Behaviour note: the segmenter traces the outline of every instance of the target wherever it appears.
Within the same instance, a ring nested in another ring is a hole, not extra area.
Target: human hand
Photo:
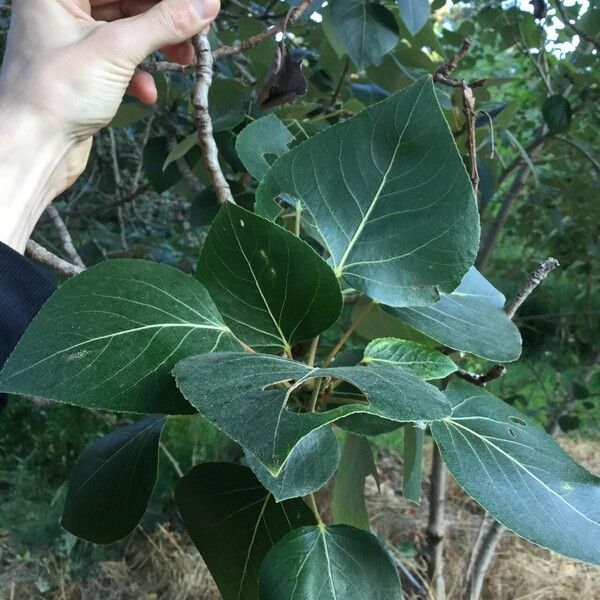
[[[193,53],[187,40],[210,24],[218,12],[220,0],[43,0],[13,0],[11,22],[4,61],[0,73],[0,233],[0,240],[22,249],[37,220],[50,201],[72,184],[85,167],[91,146],[91,136],[112,119],[126,90],[147,104],[156,101],[156,89],[151,75],[136,69],[142,59],[161,48],[170,60],[185,63],[192,59]]]

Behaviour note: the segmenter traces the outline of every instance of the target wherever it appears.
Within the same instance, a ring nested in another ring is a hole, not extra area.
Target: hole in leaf
[[[517,436],[516,435],[513,429],[509,427],[508,430],[509,435],[513,437],[513,438]]]
[[[522,419],[518,417],[514,416],[510,416],[507,418],[513,422],[519,425],[523,426],[527,426],[527,423]]]

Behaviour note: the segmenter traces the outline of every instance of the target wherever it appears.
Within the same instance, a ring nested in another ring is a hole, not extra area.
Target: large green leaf
[[[318,490],[329,481],[335,472],[340,458],[339,445],[335,434],[329,425],[312,432],[300,441],[290,455],[283,469],[277,477],[273,477],[267,468],[249,452],[246,453],[246,461],[264,487],[271,492],[277,502],[288,499],[307,495]]]
[[[450,358],[431,348],[415,342],[396,338],[378,338],[369,343],[364,352],[363,364],[374,365],[386,364],[407,370],[417,376],[426,380],[443,378],[456,371],[458,367]]]
[[[516,533],[535,543],[575,559],[600,564],[600,480],[578,464],[541,428],[534,421],[479,387],[462,382],[455,382],[445,391],[454,408],[451,417],[432,424],[432,433],[444,460],[456,481],[479,503],[501,523]]]
[[[229,463],[205,463],[195,467],[177,482],[175,497],[187,531],[204,559],[215,581],[224,600],[257,600],[258,574],[263,559],[278,540],[296,528],[312,524],[314,520],[312,513],[302,500],[290,500],[277,504],[269,492],[263,488],[248,468]]]
[[[431,307],[420,307],[398,308],[386,307],[386,311],[426,335],[451,348],[473,354],[489,360],[502,362],[515,361],[521,354],[521,338],[517,328],[504,311],[505,297],[480,274],[475,268],[471,268],[463,279],[459,287],[451,293],[443,296],[441,300]]]
[[[332,270],[310,246],[278,225],[232,204],[228,204],[222,208],[214,222],[204,245],[197,268],[197,277],[207,288],[226,322],[242,340],[257,350],[273,352],[289,351],[296,342],[316,336],[335,322],[341,310],[342,302],[340,287]]]
[[[364,531],[344,525],[328,527],[322,526],[305,527],[292,532],[283,538],[268,554],[260,571],[259,582],[259,593],[261,600],[287,600],[306,599],[333,600],[401,600],[402,594],[400,582],[395,564],[387,551],[376,537]]]
[[[413,36],[421,30],[427,21],[430,15],[430,9],[429,0],[396,0],[402,20],[410,33]]]
[[[335,482],[332,507],[334,523],[349,525],[370,532],[370,525],[365,500],[364,490],[366,478],[371,475],[378,481],[378,475],[370,443],[365,437],[348,432],[345,435],[345,442]]]
[[[399,34],[397,24],[392,13],[385,7],[369,0],[332,0],[326,8],[322,10],[326,31],[332,31],[337,42],[341,43],[349,56],[361,70],[372,64],[380,64],[386,54],[395,48],[399,40]]]
[[[366,109],[352,118],[332,127],[297,146],[276,161],[257,191],[257,210],[269,212],[272,199],[286,192],[299,198],[312,214],[330,253],[335,272],[350,285],[376,300],[392,306],[414,306],[434,303],[442,292],[450,292],[456,288],[473,261],[478,247],[479,229],[477,210],[470,181],[449,128],[441,112],[430,77],[424,77],[409,87]]]
[[[236,148],[240,159],[250,174],[258,181],[262,181],[270,167],[270,163],[265,156],[274,155],[279,158],[289,150],[289,145],[295,138],[280,120],[272,113],[266,116],[256,120],[249,124],[237,135]]]
[[[81,455],[71,475],[61,523],[63,527],[76,536],[98,544],[112,543],[128,535],[136,526],[145,512],[156,481],[158,461],[158,447],[161,433],[165,423],[165,417],[161,415],[151,415],[132,424],[118,429],[89,445]]]
[[[193,412],[178,392],[169,372],[177,362],[187,356],[219,349],[231,350],[235,348],[232,337],[204,287],[193,278],[174,268],[142,260],[115,260],[101,263],[63,284],[48,301],[30,325],[0,374],[0,389],[5,392],[32,395],[80,406],[130,412],[175,414]]]
[[[429,421],[443,418],[449,414],[449,405],[439,390],[403,370],[383,365],[376,368],[361,367],[311,368],[302,363],[274,356],[257,354],[220,353],[187,358],[179,363],[173,371],[180,389],[193,406],[210,421],[264,464],[272,475],[277,476],[298,443],[313,431],[350,414],[365,413],[400,422],[417,421]],[[287,400],[303,383],[319,377],[332,377],[344,380],[359,388],[365,395],[369,402],[347,404],[322,412],[297,412],[287,407]],[[283,381],[295,381],[289,388],[275,386]]]

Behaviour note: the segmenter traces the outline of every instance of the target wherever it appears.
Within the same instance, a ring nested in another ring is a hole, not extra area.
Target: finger
[[[193,61],[194,55],[194,51],[190,42],[186,41],[176,45],[161,49],[162,52],[168,60],[174,62],[185,65],[189,64]]]
[[[137,16],[116,21],[107,27],[111,42],[106,42],[118,51],[125,52],[127,58],[138,64],[147,56],[159,49],[176,45],[188,40],[194,35],[205,29],[216,16],[220,7],[219,0],[163,0],[149,10]]]
[[[100,21],[113,21],[125,17],[135,16],[148,10],[158,3],[158,0],[130,0],[127,2],[124,0],[120,1],[116,0],[99,0],[91,3],[91,14],[94,19]]]
[[[158,96],[156,85],[154,79],[150,73],[140,70],[136,70],[134,75],[127,89],[127,93],[139,99],[142,103],[150,105],[156,103]]]

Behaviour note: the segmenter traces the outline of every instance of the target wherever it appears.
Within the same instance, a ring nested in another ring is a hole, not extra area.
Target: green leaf
[[[107,127],[116,128],[127,127],[149,116],[152,111],[151,107],[142,103],[131,97],[127,96],[120,106],[116,114]]]
[[[465,382],[454,382],[445,392],[453,407],[452,417],[432,424],[432,433],[444,460],[455,480],[480,504],[502,524],[519,535],[537,544],[569,557],[600,565],[600,480],[574,461],[549,435],[532,420],[486,391]]]
[[[245,118],[244,101],[249,92],[248,88],[237,81],[230,79],[215,78],[211,86],[209,93],[209,108],[211,120],[213,124],[213,130],[217,132],[232,129],[242,122]]]
[[[558,93],[547,98],[543,104],[542,111],[545,122],[552,133],[561,133],[567,131],[570,126],[572,118],[572,110],[570,102],[563,96]]]
[[[431,77],[424,77],[414,84],[297,146],[276,161],[257,191],[257,210],[269,212],[272,199],[284,193],[294,195],[311,212],[326,244],[336,273],[352,287],[383,303],[393,306],[415,306],[436,302],[440,293],[454,291],[473,261],[478,247],[479,229],[477,210],[469,178],[436,98]]]
[[[174,162],[183,157],[193,148],[197,146],[198,134],[195,132],[186,137],[173,148],[169,153],[162,167],[163,172]]]
[[[422,488],[422,477],[423,445],[425,432],[423,428],[407,423],[404,427],[404,446],[403,495],[407,500],[420,505]]]
[[[281,538],[296,528],[314,523],[314,516],[302,500],[290,500],[277,504],[270,493],[263,488],[248,468],[229,463],[205,463],[195,467],[176,483],[175,498],[186,528],[208,567],[224,600],[257,600],[258,575],[260,566],[268,552]]]
[[[451,348],[470,353],[492,361],[505,362],[517,360],[521,352],[521,339],[518,329],[504,312],[505,297],[484,278],[475,268],[471,268],[463,279],[459,287],[450,294],[444,295],[440,301],[431,307],[414,307],[399,309],[386,306],[385,311],[426,335]]]
[[[330,480],[336,470],[340,457],[339,445],[336,436],[331,427],[323,427],[312,432],[300,441],[291,453],[285,466],[277,477],[273,477],[265,466],[249,452],[246,452],[246,461],[264,487],[271,492],[277,502],[288,499],[307,495],[317,491]]]
[[[430,8],[428,0],[396,0],[402,20],[410,33],[413,36],[421,30],[427,21],[430,15]]]
[[[341,290],[332,270],[309,245],[278,225],[232,204],[227,204],[221,210],[213,224],[201,253],[196,276],[205,285],[226,322],[242,340],[257,350],[273,352],[289,351],[296,342],[314,337],[332,325],[338,317],[342,306]]]
[[[236,149],[240,159],[250,174],[259,181],[263,180],[270,167],[270,163],[265,155],[274,155],[279,158],[289,150],[289,145],[295,138],[280,120],[272,113],[254,121],[244,128],[237,136]]]
[[[205,417],[264,464],[274,477],[279,474],[297,444],[311,432],[350,414],[364,413],[399,422],[418,421],[429,421],[443,418],[449,414],[449,405],[440,391],[405,371],[384,365],[376,368],[357,367],[311,368],[302,363],[274,356],[251,353],[219,353],[188,358],[179,363],[173,371],[179,388],[187,399]],[[348,382],[362,390],[369,402],[347,404],[322,412],[297,412],[286,406],[290,395],[306,382],[319,377],[335,377]],[[276,386],[283,381],[295,381],[289,388]]]
[[[332,30],[336,39],[342,44],[350,57],[361,71],[371,64],[377,65],[381,63],[385,55],[395,48],[399,40],[399,34],[397,24],[392,13],[382,5],[366,0],[333,0],[322,12],[326,28]]]
[[[327,600],[399,600],[403,597],[396,567],[388,552],[376,537],[364,531],[344,525],[322,526],[304,527],[287,534],[268,554],[261,568],[259,578],[259,595],[262,600],[293,600],[297,598]]]
[[[534,178],[536,186],[539,184],[539,180],[537,170],[534,163],[529,155],[526,150],[515,136],[507,129],[503,133],[503,134],[509,142],[511,144],[517,149],[520,155],[523,160],[527,165]]]
[[[158,447],[162,430],[166,420],[163,415],[151,415],[132,424],[118,429],[89,445],[81,455],[71,475],[61,523],[63,527],[76,536],[98,544],[107,544],[123,538],[134,529],[144,514],[156,482],[158,461]]]
[[[385,364],[404,369],[425,380],[440,379],[456,371],[458,367],[450,358],[431,348],[415,342],[394,338],[380,338],[372,341],[365,349],[363,363],[369,365],[375,365]]]
[[[335,482],[332,507],[334,523],[352,526],[370,532],[370,525],[364,495],[365,479],[371,474],[378,483],[378,475],[370,443],[365,437],[348,432],[345,435],[345,442]]]
[[[130,412],[175,414],[192,412],[191,408],[176,390],[170,371],[177,362],[187,356],[219,349],[230,350],[235,348],[232,337],[204,287],[193,278],[171,267],[141,260],[113,260],[96,265],[63,284],[48,301],[30,325],[0,374],[0,389],[6,392],[37,396],[83,407]]]
[[[175,164],[171,164],[163,170],[163,168],[169,156],[168,141],[166,137],[157,137],[148,141],[144,148],[143,155],[143,162],[144,172],[154,190],[160,193],[164,192],[170,188],[183,178]]]

